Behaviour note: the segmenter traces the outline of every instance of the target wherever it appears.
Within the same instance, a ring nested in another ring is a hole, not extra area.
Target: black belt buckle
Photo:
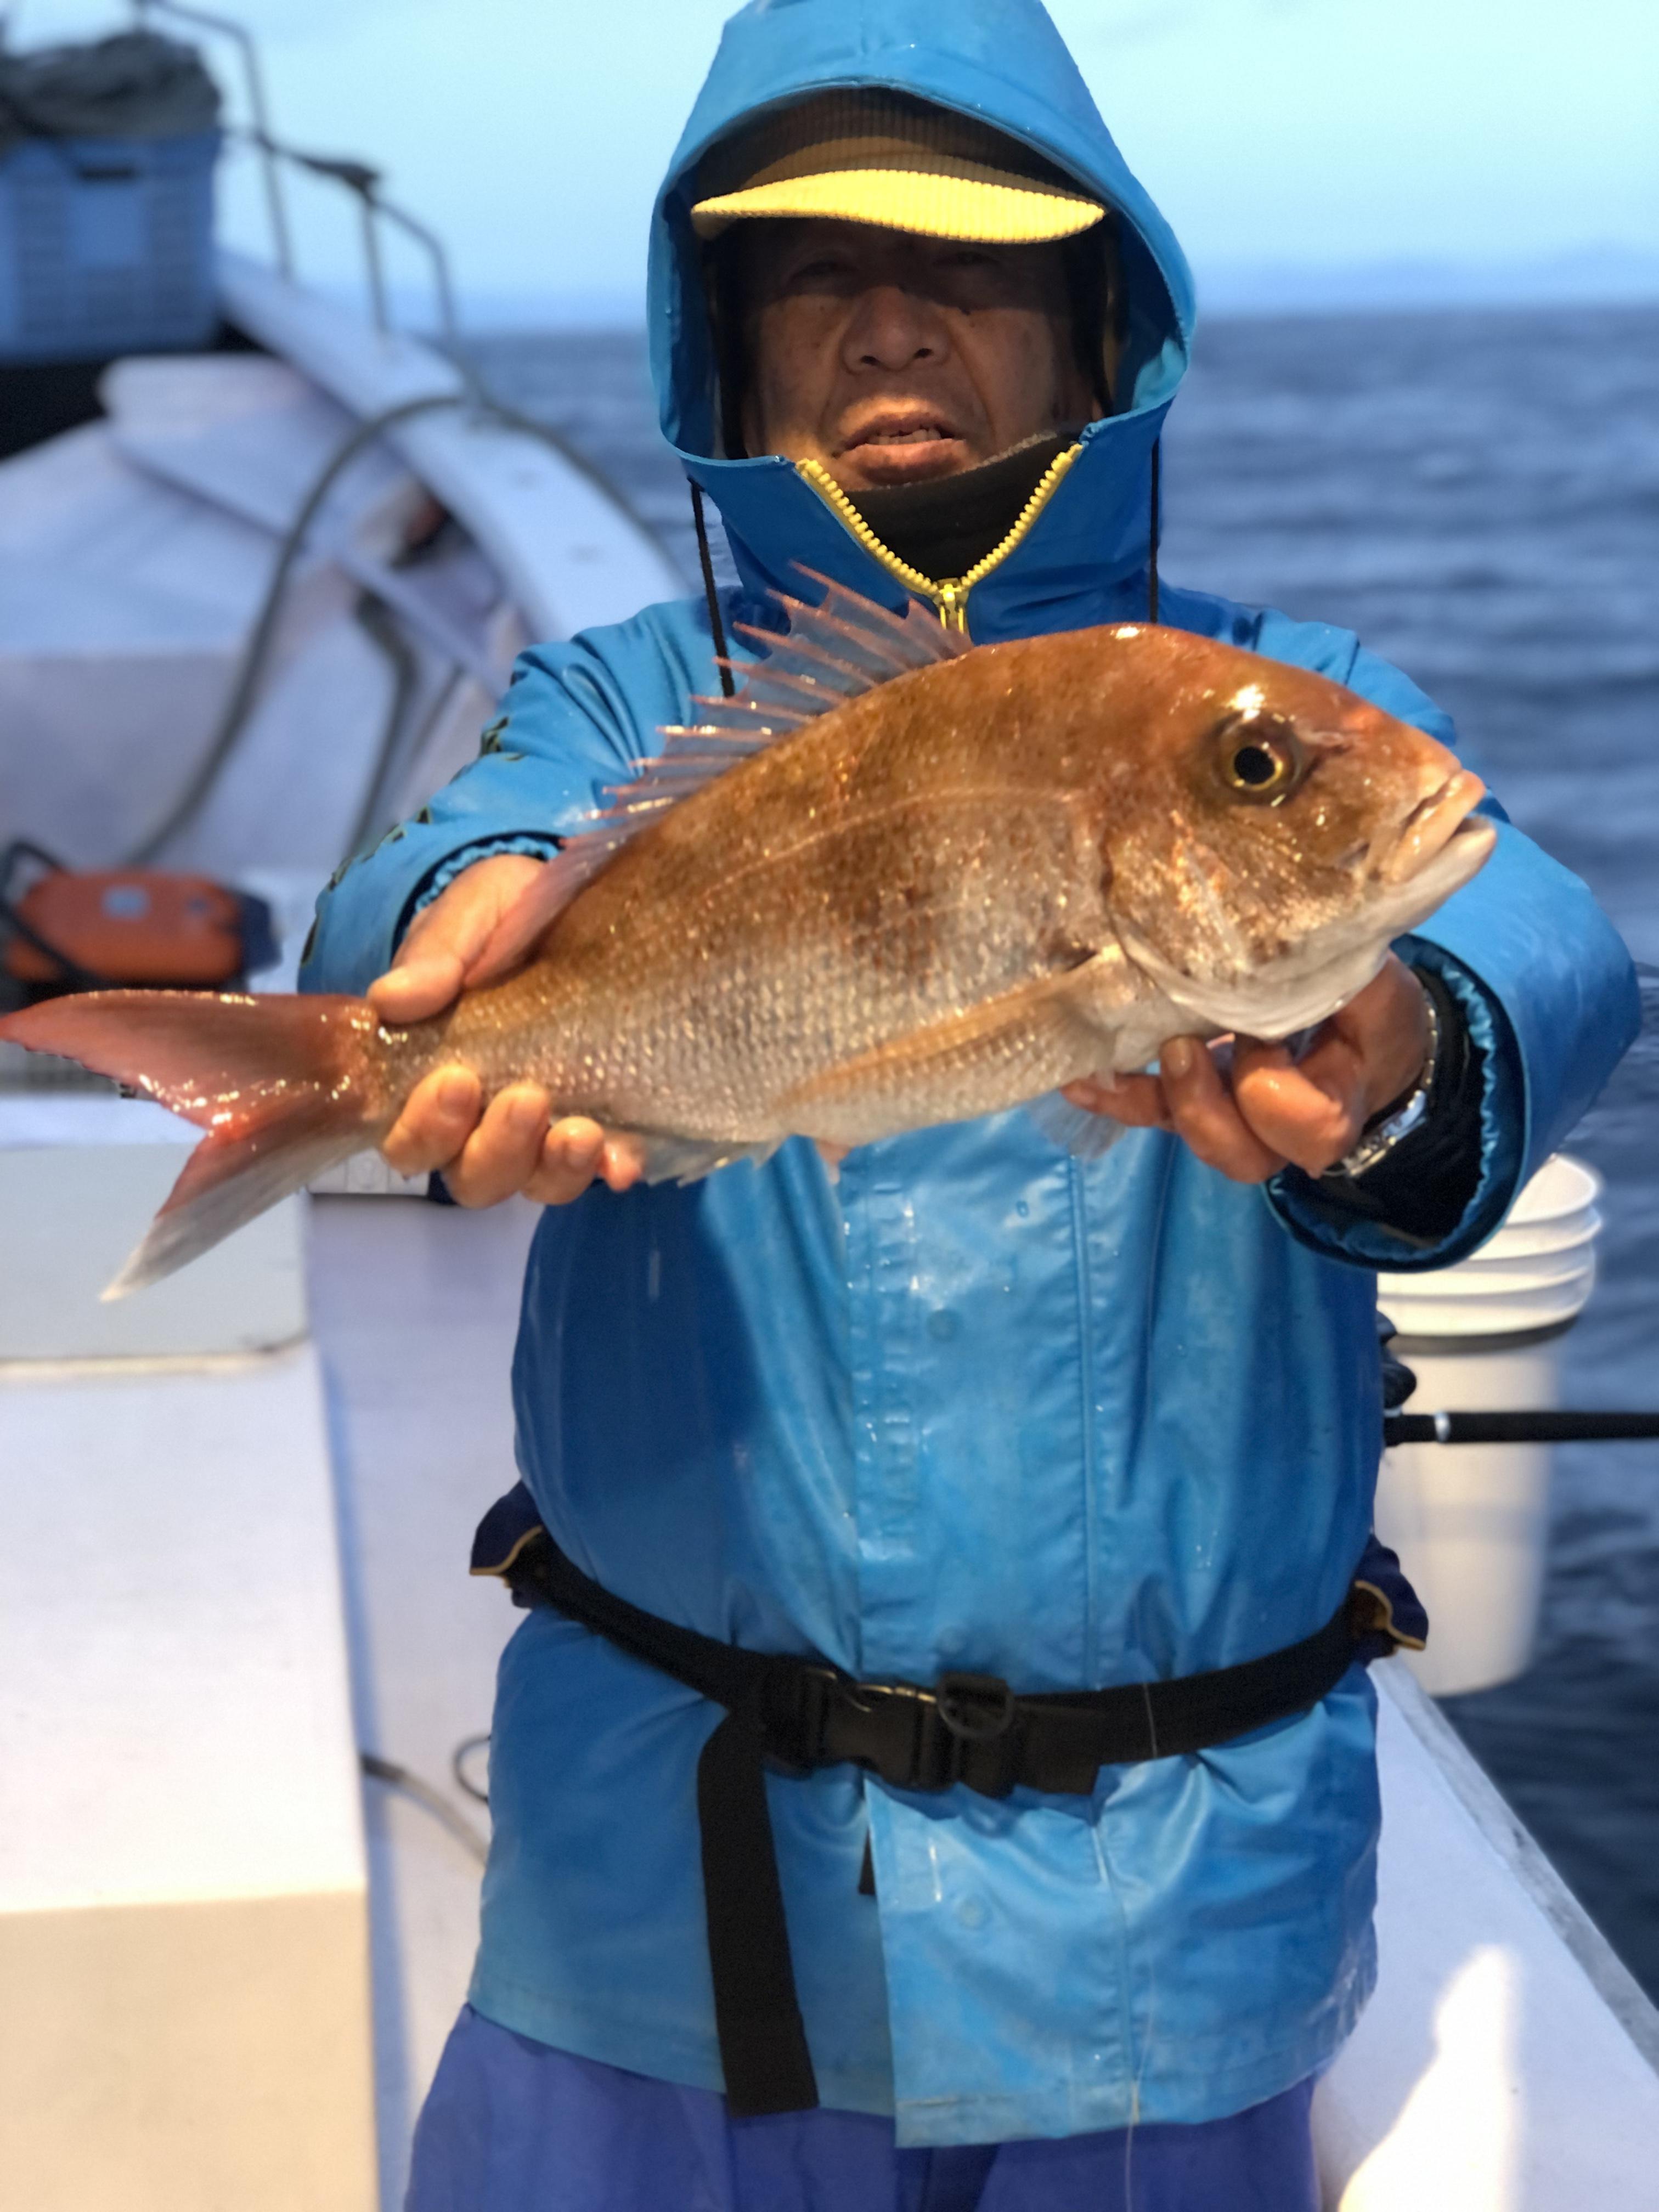
[[[1016,1695],[1004,1679],[994,1675],[947,1671],[937,1680],[935,1697],[940,1720],[956,1741],[956,1778],[976,1793],[995,1798],[1006,1796],[1020,1778],[1024,1735]]]
[[[951,1735],[965,1744],[989,1741],[1007,1733],[1014,1719],[1015,1697],[1009,1685],[1000,1677],[963,1672],[945,1672],[938,1678],[934,1695],[940,1719]]]
[[[830,1714],[846,1686],[835,1668],[788,1660],[770,1670],[763,1693],[762,1717],[768,1765],[781,1772],[799,1779],[824,1764]]]
[[[850,1761],[872,1771],[894,1788],[924,1792],[943,1791],[961,1781],[985,1796],[1003,1796],[1013,1785],[1018,1758],[1016,1697],[1000,1677],[957,1672],[942,1674],[933,1691],[904,1683],[855,1683],[832,1668],[792,1661],[778,1664],[763,1688],[762,1720],[769,1765],[797,1778],[825,1765]]]
[[[943,1790],[962,1781],[984,1795],[1002,1796],[1012,1786],[1017,1751],[1014,1695],[1000,1677],[946,1673],[931,1692],[908,1684],[837,1686],[823,1741],[826,1756],[853,1760],[896,1788],[927,1793]]]
[[[849,1761],[875,1773],[892,1787],[929,1792],[947,1788],[957,1779],[958,1744],[942,1723],[933,1693],[905,1683],[879,1684],[837,1682],[826,1721],[822,1755],[830,1762]]]

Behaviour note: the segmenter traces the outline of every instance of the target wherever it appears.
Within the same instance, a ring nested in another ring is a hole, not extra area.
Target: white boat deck
[[[367,1878],[324,1393],[306,1316],[300,1202],[273,1211],[214,1271],[153,1304],[99,1305],[95,1291],[184,1158],[167,1117],[144,1104],[88,1097],[0,1100],[0,2202],[36,2212],[368,2211],[374,2184]]]
[[[489,1815],[455,1786],[450,1767],[456,1745],[489,1729],[496,1656],[520,1620],[499,1583],[467,1576],[472,1531],[486,1508],[515,1480],[507,1377],[524,1259],[536,1211],[524,1203],[477,1214],[411,1200],[332,1197],[311,1201],[310,1278],[313,1324],[325,1382],[337,1481],[357,1743],[438,1788],[483,1838]],[[382,2202],[387,2212],[400,2205],[413,2119],[467,1987],[477,1936],[478,1859],[420,1802],[372,1780],[365,1783]]]

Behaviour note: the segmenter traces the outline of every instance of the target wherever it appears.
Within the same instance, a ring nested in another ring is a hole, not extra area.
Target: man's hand
[[[1426,1060],[1430,1033],[1423,987],[1392,953],[1374,981],[1321,1027],[1300,1063],[1293,1063],[1285,1046],[1240,1038],[1234,1042],[1231,1079],[1197,1037],[1170,1040],[1160,1053],[1158,1075],[1129,1074],[1109,1082],[1089,1079],[1066,1087],[1073,1103],[1133,1126],[1167,1128],[1181,1136],[1197,1157],[1234,1181],[1262,1182],[1291,1162],[1316,1177],[1352,1152],[1367,1120],[1411,1089]]]
[[[519,1193],[544,1204],[564,1204],[580,1195],[598,1175],[614,1190],[624,1189],[639,1178],[642,1164],[626,1138],[611,1137],[592,1120],[571,1116],[550,1126],[550,1096],[533,1083],[514,1084],[496,1095],[483,1111],[480,1079],[465,1066],[452,1065],[435,1070],[418,1083],[380,1148],[392,1166],[404,1176],[441,1170],[448,1192],[463,1206],[484,1207]],[[499,855],[471,866],[414,920],[391,969],[370,985],[368,996],[383,1021],[398,1025],[416,1022],[440,1012],[458,995],[466,969],[482,949],[495,923],[543,865],[528,856]]]

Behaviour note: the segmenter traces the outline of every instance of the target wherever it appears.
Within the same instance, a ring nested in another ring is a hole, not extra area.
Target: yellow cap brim
[[[736,220],[760,217],[832,218],[965,242],[1020,244],[1055,240],[1079,234],[1103,218],[1103,207],[1085,198],[1049,191],[1034,185],[995,183],[977,179],[891,168],[844,169],[764,183],[697,203],[691,212],[698,235],[710,239]]]

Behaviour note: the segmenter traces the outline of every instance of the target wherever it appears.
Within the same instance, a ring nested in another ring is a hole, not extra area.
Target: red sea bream
[[[1145,1066],[1174,1034],[1289,1036],[1335,1011],[1375,975],[1389,946],[1474,875],[1494,842],[1492,824],[1470,817],[1483,787],[1440,744],[1320,676],[1175,629],[1132,623],[970,647],[915,609],[903,620],[833,586],[822,609],[791,603],[788,636],[752,634],[769,651],[733,699],[697,702],[704,720],[667,734],[665,752],[541,872],[445,1014],[405,1029],[384,1025],[365,1000],[108,992],[54,999],[0,1023],[0,1035],[118,1076],[206,1130],[167,1205],[112,1290],[133,1290],[172,1271],[333,1162],[377,1144],[422,1075],[452,1060],[477,1071],[488,1094],[526,1078],[546,1086],[555,1115],[580,1114],[639,1136],[650,1177],[691,1177],[803,1135],[844,1146],[1032,1102],[1058,1139],[1098,1151],[1116,1128],[1048,1097],[1070,1079]]]

